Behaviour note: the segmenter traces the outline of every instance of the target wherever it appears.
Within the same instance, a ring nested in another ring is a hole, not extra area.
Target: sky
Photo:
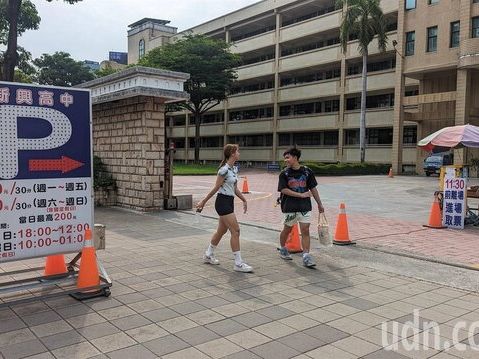
[[[181,31],[257,2],[260,0],[84,0],[74,5],[70,5],[60,0],[51,2],[44,0],[33,0],[41,19],[39,30],[26,31],[19,39],[19,44],[31,52],[34,58],[40,57],[44,53],[53,53],[57,51],[64,51],[70,53],[75,60],[87,60],[100,61],[108,59],[108,51],[118,51],[127,52],[127,35],[128,25],[146,17],[162,19],[171,21],[170,25],[176,27]]]

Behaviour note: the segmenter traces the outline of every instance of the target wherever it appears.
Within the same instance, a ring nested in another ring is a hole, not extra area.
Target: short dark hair
[[[287,155],[289,155],[295,157],[299,160],[301,156],[301,150],[299,150],[296,146],[288,148],[283,154],[283,157]]]

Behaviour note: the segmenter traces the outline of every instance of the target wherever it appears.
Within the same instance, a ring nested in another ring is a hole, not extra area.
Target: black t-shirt
[[[279,193],[283,189],[288,188],[295,192],[304,193],[311,189],[315,188],[317,186],[317,182],[313,173],[310,169],[302,165],[299,169],[295,170],[291,168],[287,168],[282,171],[279,176],[278,189]],[[281,194],[281,208],[283,213],[302,212],[312,211],[311,198],[306,198],[292,197],[287,195]]]

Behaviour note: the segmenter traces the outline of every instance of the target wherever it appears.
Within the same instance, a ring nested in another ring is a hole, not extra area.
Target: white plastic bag
[[[329,224],[326,217],[324,213],[320,213],[319,217],[318,230],[318,236],[319,242],[321,246],[332,246],[332,240],[331,236],[329,232]]]

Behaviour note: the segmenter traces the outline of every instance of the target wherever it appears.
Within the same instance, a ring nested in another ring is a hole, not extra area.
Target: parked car
[[[428,156],[424,161],[423,168],[426,176],[430,176],[432,174],[440,174],[440,170],[442,166],[452,165],[454,161],[453,160],[453,153],[445,152],[443,153],[433,153]]]

